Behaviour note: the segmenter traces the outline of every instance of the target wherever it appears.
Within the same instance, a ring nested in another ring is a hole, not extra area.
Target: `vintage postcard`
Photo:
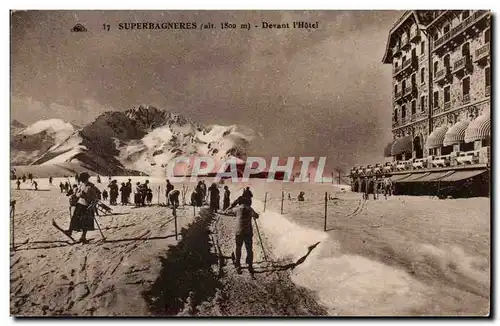
[[[490,316],[491,256],[491,10],[461,10],[353,11],[333,10],[311,11],[214,11],[200,10],[58,11],[53,10],[11,11],[10,204],[10,312],[12,316],[185,316],[189,317],[260,316]]]

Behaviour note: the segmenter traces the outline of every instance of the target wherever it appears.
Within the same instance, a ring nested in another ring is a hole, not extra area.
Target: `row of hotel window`
[[[470,100],[470,77],[468,76],[462,79],[462,98],[465,102]],[[443,88],[444,98],[444,103],[450,103],[451,99],[451,88],[449,85]],[[484,70],[485,85],[485,89],[490,87],[491,80],[490,79],[490,67],[486,67]],[[440,108],[439,101],[439,90],[433,93],[433,108]],[[420,96],[420,111],[423,112],[425,111],[426,100],[426,96]],[[417,108],[416,100],[411,101],[411,113],[412,115],[416,113],[416,106]],[[406,119],[406,105],[402,105],[401,110],[401,117],[403,121]],[[393,118],[396,123],[398,120],[397,109],[395,109]],[[403,80],[403,90],[405,85]],[[397,88],[395,90],[397,93]],[[488,96],[490,94],[485,94]]]
[[[462,56],[466,57],[470,57],[470,46],[469,42],[462,45],[461,52],[462,52]],[[490,43],[490,30],[489,28],[484,31],[483,38],[484,44]],[[425,42],[423,39],[420,43],[420,55],[424,55],[425,51]],[[444,63],[445,67],[450,67],[450,57],[448,53],[444,58]],[[439,62],[435,60],[434,65],[434,74],[438,71],[439,66]],[[416,58],[416,49],[412,49],[411,56]],[[399,62],[396,60],[394,60],[394,66],[396,69],[399,65]],[[400,62],[405,62],[407,58],[404,54]],[[421,75],[423,74],[421,69]],[[421,77],[423,83],[423,76],[422,78]]]

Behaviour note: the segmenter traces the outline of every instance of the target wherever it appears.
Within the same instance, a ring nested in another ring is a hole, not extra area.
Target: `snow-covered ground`
[[[297,286],[313,292],[329,315],[486,315],[489,311],[490,273],[490,207],[488,198],[441,200],[425,197],[390,197],[386,199],[362,201],[360,194],[347,192],[346,187],[329,184],[286,183],[251,180],[243,184],[228,184],[234,200],[242,191],[243,187],[250,186],[254,194],[254,208],[261,214],[258,224],[269,260],[264,269],[259,240],[254,236],[257,263],[256,270],[262,269],[255,282],[264,282],[274,274],[269,270],[283,262],[295,262],[309,252],[308,247],[318,244],[295,268],[288,270],[291,279]],[[11,311],[15,314],[52,314],[63,313],[105,315],[148,315],[148,310],[140,294],[156,279],[160,270],[159,256],[165,254],[167,246],[175,243],[171,210],[161,207],[138,208],[114,206],[115,215],[99,217],[99,223],[110,242],[101,243],[99,231],[91,232],[91,244],[68,246],[64,236],[49,224],[52,218],[65,227],[69,223],[67,197],[59,192],[58,184],[62,179],[55,178],[51,187],[46,179],[39,180],[39,192],[32,191],[28,182],[17,191],[12,181],[12,199],[17,199],[15,236],[18,250],[11,256]],[[153,204],[157,203],[157,186],[164,190],[164,179],[132,176],[132,181],[150,179],[154,193]],[[192,207],[179,209],[179,229],[194,219]],[[327,232],[324,231],[325,191],[329,198],[327,205]],[[296,198],[300,191],[304,191],[306,200],[299,203]],[[107,185],[107,178],[102,178],[103,183],[96,185],[102,189]],[[283,215],[280,214],[282,190],[284,195]],[[194,184],[186,183],[189,198]],[[221,218],[219,223],[233,223],[230,218]],[[118,183],[126,181],[129,177],[117,177]],[[237,313],[225,310],[226,315]]]

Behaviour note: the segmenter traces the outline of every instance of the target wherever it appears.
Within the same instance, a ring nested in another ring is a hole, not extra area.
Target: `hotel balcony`
[[[442,113],[443,111],[444,113],[443,108],[442,106],[437,106],[439,107],[434,107],[433,110],[433,115],[436,115]]]
[[[486,10],[478,10],[473,13],[463,21],[441,37],[434,41],[434,47],[433,51],[438,52],[445,51],[452,47],[453,47],[460,43],[460,39],[464,39],[466,34],[468,34],[472,30],[474,26],[479,25],[484,22],[486,18],[490,16],[490,11]]]
[[[415,42],[419,40],[420,36],[420,31],[417,29],[416,29],[410,32],[410,40],[411,42]]]
[[[401,91],[397,92],[396,92],[394,97],[395,101],[399,103],[403,98],[403,92]]]
[[[409,38],[409,37],[406,33],[404,38],[403,36],[401,39],[401,49],[404,50],[411,48],[411,44]]]
[[[434,77],[434,81],[440,84],[443,84],[449,81],[451,76],[451,69],[449,66],[437,71]]]
[[[416,57],[412,57],[403,61],[402,65],[398,67],[400,69],[395,69],[394,72],[394,76],[400,75],[402,76],[406,75],[410,73],[415,69],[417,68],[417,63],[418,61]]]
[[[455,61],[453,65],[453,73],[459,76],[459,77],[464,76],[466,72],[470,72],[472,67],[471,59],[470,56],[463,56],[463,57]]]
[[[485,96],[488,97],[490,96],[490,85],[489,85],[485,87]]]
[[[399,57],[401,54],[401,50],[398,44],[396,45],[392,48],[392,53],[394,57]]]
[[[403,95],[405,98],[410,97],[412,97],[416,95],[417,93],[417,89],[416,85],[408,85],[404,90],[404,95]]]
[[[475,62],[481,65],[487,64],[489,56],[490,56],[490,43],[486,43],[475,51],[475,55],[474,62]]]
[[[462,100],[462,104],[466,104],[470,103],[470,94],[464,94]]]
[[[394,67],[393,70],[393,75],[395,76],[399,74],[401,72],[402,66],[396,66],[398,67]]]
[[[444,109],[444,111],[448,111],[451,107],[451,101],[447,101],[449,102],[445,102],[443,107]]]

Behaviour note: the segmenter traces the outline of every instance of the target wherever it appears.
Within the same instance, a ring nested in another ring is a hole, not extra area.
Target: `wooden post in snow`
[[[264,207],[263,211],[265,212],[266,208],[267,198],[267,191],[265,194],[264,203]]]
[[[176,241],[178,239],[178,235],[177,220],[176,207],[174,203],[173,208],[173,212],[175,227],[175,237]]]
[[[325,210],[324,219],[324,231],[328,230],[327,229],[327,213],[328,199],[328,195],[326,191],[325,193],[325,203],[324,212]]]
[[[284,195],[284,191],[282,191],[281,204],[281,214],[283,214],[283,209]]]

